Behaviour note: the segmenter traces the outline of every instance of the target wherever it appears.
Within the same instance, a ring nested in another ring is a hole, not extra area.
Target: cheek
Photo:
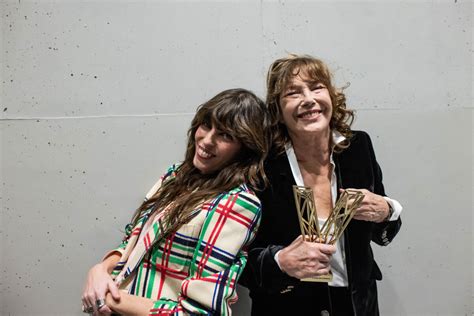
[[[279,108],[280,111],[279,120],[282,123],[286,123],[292,116],[292,109],[291,104],[290,104],[286,102],[284,103],[282,103]]]
[[[330,98],[328,100],[328,105],[329,111],[331,115],[332,116],[335,110],[335,109],[332,102]]]
[[[241,145],[239,144],[229,144],[229,145],[226,149],[226,162],[230,162],[230,161],[235,159],[238,155],[241,149]]]
[[[328,92],[328,94],[324,96],[323,102],[326,103],[328,111],[331,115],[332,116],[333,111],[334,113],[334,108],[333,103],[329,94]]]
[[[199,127],[196,131],[194,135],[194,140],[196,141],[202,138],[203,138],[203,130]]]

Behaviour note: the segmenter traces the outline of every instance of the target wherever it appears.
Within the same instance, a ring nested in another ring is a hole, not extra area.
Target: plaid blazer
[[[205,202],[194,210],[192,219],[173,234],[163,239],[160,229],[163,214],[151,214],[151,209],[142,212],[136,225],[128,224],[121,244],[115,251],[121,252],[121,257],[112,274],[120,289],[126,290],[128,293],[153,299],[155,304],[148,315],[187,315],[191,314],[218,315],[231,315],[230,305],[237,300],[236,287],[237,281],[245,266],[247,259],[247,247],[254,238],[261,218],[261,207],[259,199],[246,185],[243,184],[233,189]],[[177,171],[177,166],[173,165],[147,195],[147,199],[156,192],[164,181],[172,179]]]

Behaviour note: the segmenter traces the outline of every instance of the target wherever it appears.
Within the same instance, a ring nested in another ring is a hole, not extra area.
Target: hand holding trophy
[[[294,185],[293,189],[296,207],[298,215],[301,232],[306,241],[330,244],[335,244],[342,235],[345,229],[354,215],[356,210],[360,205],[365,195],[358,190],[343,190],[341,194],[329,216],[320,228],[312,189],[308,187]],[[330,282],[332,279],[332,273],[314,278],[305,278],[300,281],[321,282]]]

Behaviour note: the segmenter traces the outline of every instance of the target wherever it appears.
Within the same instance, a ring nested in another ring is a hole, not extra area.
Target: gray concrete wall
[[[392,246],[374,249],[385,276],[379,287],[382,315],[466,315],[472,313],[472,197],[473,191],[472,130],[472,3],[468,1],[205,1],[5,1],[1,3],[1,74],[0,125],[2,134],[1,151],[1,254],[0,315],[82,315],[80,297],[84,277],[89,267],[120,240],[123,228],[146,191],[169,165],[182,158],[187,128],[196,106],[221,90],[233,87],[246,87],[263,97],[265,72],[271,61],[289,52],[308,53],[326,60],[333,69],[339,85],[351,84],[347,90],[348,104],[358,112],[355,128],[367,130],[372,136],[379,161],[383,168],[387,192],[405,205],[402,230]],[[240,300],[235,309],[235,315],[247,315],[249,303],[244,289],[240,289]]]

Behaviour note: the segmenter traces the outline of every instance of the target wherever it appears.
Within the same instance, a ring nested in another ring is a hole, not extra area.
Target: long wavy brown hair
[[[346,107],[346,99],[342,89],[337,89],[332,83],[332,76],[328,68],[324,62],[318,59],[308,55],[301,55],[291,54],[288,56],[277,60],[272,63],[267,74],[267,92],[266,103],[269,111],[272,129],[273,149],[278,153],[284,152],[286,144],[291,141],[286,125],[282,121],[282,117],[280,103],[281,94],[293,78],[299,75],[301,78],[319,82],[325,85],[329,92],[333,108],[330,124],[331,130],[336,130],[347,138],[345,141],[335,145],[334,151],[339,152],[348,147],[352,132],[350,128],[354,118],[354,112]]]
[[[149,200],[145,201],[137,211],[132,222],[138,220],[142,211],[152,208],[152,212],[160,212],[167,210],[164,216],[164,235],[175,231],[190,220],[189,215],[201,203],[245,183],[252,189],[257,190],[263,189],[267,182],[264,170],[263,164],[270,148],[269,125],[269,118],[263,101],[250,91],[243,89],[230,89],[220,93],[198,107],[197,112],[192,121],[188,133],[187,147],[184,160],[176,171],[176,176],[164,181],[160,188]],[[237,156],[224,167],[211,174],[203,174],[193,165],[193,158],[195,154],[195,132],[201,124],[206,124],[228,134],[234,139],[241,143],[241,149]]]

